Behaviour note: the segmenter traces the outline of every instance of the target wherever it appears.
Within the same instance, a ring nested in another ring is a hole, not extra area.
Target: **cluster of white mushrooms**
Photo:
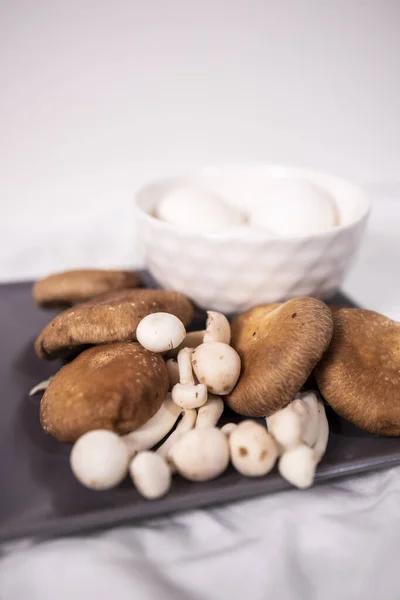
[[[231,332],[229,322],[223,314],[209,311],[205,330],[187,333],[180,319],[168,313],[155,313],[147,316],[138,324],[137,337],[140,344],[150,351],[165,354],[170,380],[170,391],[157,413],[144,426],[122,437],[108,430],[96,430],[85,433],[74,444],[70,458],[71,468],[77,479],[87,487],[100,490],[109,489],[119,484],[129,472],[134,485],[142,496],[149,499],[161,498],[169,491],[174,472],[191,481],[204,481],[216,478],[226,470],[230,461],[235,469],[247,477],[261,477],[271,471],[278,459],[279,474],[298,488],[309,487],[313,482],[316,466],[324,454],[328,438],[328,425],[323,404],[313,392],[300,395],[286,407],[266,419],[267,427],[251,419],[216,427],[224,410],[223,396],[230,393],[236,384],[241,370],[240,357],[230,345]]]

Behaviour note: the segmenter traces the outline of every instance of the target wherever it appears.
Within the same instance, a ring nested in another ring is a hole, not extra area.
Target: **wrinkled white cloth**
[[[242,599],[263,600],[274,597],[280,600],[342,600],[369,599],[398,600],[400,596],[399,562],[400,552],[400,467],[368,476],[344,480],[303,491],[284,492],[252,500],[204,510],[199,510],[148,521],[134,527],[123,527],[95,535],[50,541],[24,547],[18,544],[8,546],[9,555],[0,563],[0,596],[2,600],[72,600],[102,600],[139,598],[143,600],[210,600]]]
[[[334,482],[305,491],[290,491],[223,506],[179,514],[97,533],[43,542],[29,540],[3,545],[0,563],[0,600],[101,600],[137,598],[141,600],[230,600],[275,598],[279,600],[400,600],[400,467],[385,471]],[[400,186],[375,204],[368,236],[357,265],[347,282],[346,289],[359,302],[400,320],[400,279],[396,277],[400,256],[398,234],[400,219]],[[32,276],[37,265],[32,256],[40,256],[40,269],[46,272],[67,266],[85,259],[86,264],[100,264],[105,238],[107,258],[116,263],[128,264],[131,251],[129,230],[121,239],[126,240],[115,247],[105,228],[101,245],[96,235],[89,239],[81,222],[82,236],[75,239],[75,247],[65,245],[65,253],[39,252],[42,237],[26,238],[23,253],[9,229],[10,243],[8,255],[1,267],[1,277]],[[64,248],[54,237],[54,248]]]

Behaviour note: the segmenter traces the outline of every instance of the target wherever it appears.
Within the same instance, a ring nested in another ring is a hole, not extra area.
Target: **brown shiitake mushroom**
[[[334,311],[334,335],[328,350],[315,370],[316,381],[321,392],[325,399],[339,415],[365,431],[376,434],[392,436],[400,436],[400,324],[371,310],[342,308]]]
[[[190,322],[193,316],[193,307],[189,300],[180,293],[166,290],[137,289],[135,290],[121,290],[104,294],[93,299],[70,308],[56,316],[42,331],[35,342],[35,351],[40,358],[51,359],[68,354],[88,345],[100,344],[118,341],[132,341],[136,339],[136,328],[140,321],[147,315],[158,312],[165,312],[173,314],[181,320],[185,326]]]
[[[241,359],[242,368],[240,377],[234,389],[226,398],[228,405],[236,412],[243,415],[255,417],[265,417],[282,408],[290,402],[303,385],[327,348],[331,339],[333,330],[333,320],[331,310],[321,301],[307,296],[290,300],[284,303],[256,307],[235,318],[232,323],[232,345],[237,351]]]
[[[161,355],[149,352],[136,343],[121,343],[117,342],[88,349],[80,354],[77,358],[62,368],[52,379],[41,400],[40,416],[43,429],[63,442],[72,442],[88,431],[99,429],[111,430],[119,434],[127,433],[140,427],[145,423],[157,412],[165,398],[168,390],[168,375],[164,360]]]
[[[139,275],[134,271],[95,269],[81,269],[77,270],[70,270],[48,276],[36,282],[33,287],[32,293],[34,301],[40,306],[45,308],[56,307],[65,307],[88,300],[104,293],[120,289],[137,288],[143,287],[142,281]]]

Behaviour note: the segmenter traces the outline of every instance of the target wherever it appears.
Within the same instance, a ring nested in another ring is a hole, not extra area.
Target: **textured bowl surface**
[[[230,313],[245,310],[257,304],[274,302],[297,296],[308,295],[327,298],[338,290],[357,252],[368,217],[370,205],[362,190],[358,186],[327,174],[301,169],[272,166],[249,167],[209,168],[200,173],[181,178],[172,178],[155,181],[142,188],[136,195],[137,230],[146,266],[161,286],[179,291],[191,297],[200,307]],[[306,178],[326,189],[334,198],[339,212],[341,225],[319,234],[299,237],[273,237],[266,231],[245,226],[227,230],[220,234],[201,234],[183,230],[154,217],[155,208],[165,192],[178,183],[187,182],[196,183],[222,195],[227,201],[245,211],[254,203],[262,200],[267,184],[271,177],[295,177]]]

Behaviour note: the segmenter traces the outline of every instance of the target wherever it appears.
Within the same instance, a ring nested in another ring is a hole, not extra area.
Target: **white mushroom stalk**
[[[175,348],[179,346],[185,338],[186,332],[184,325],[175,315],[163,312],[156,312],[148,315],[141,320],[136,329],[136,337],[140,344],[149,351],[161,353]]]
[[[170,468],[164,457],[157,453],[149,451],[142,451],[137,454],[130,463],[129,470],[132,481],[139,493],[144,497],[150,500],[160,498],[168,492],[171,486],[171,480],[172,476]]]
[[[178,353],[178,362],[180,382],[173,387],[171,393],[173,401],[180,407],[186,410],[200,407],[207,402],[207,388],[204,383],[196,384],[193,376],[191,356],[193,349],[185,348]]]
[[[140,451],[149,449],[153,447],[157,444],[171,431],[183,410],[172,401],[170,394],[168,394],[166,399],[161,406],[155,415],[141,427],[130,433],[122,436],[131,457],[135,454]]]
[[[33,396],[41,392],[46,390],[51,382],[52,376],[47,379],[40,382],[33,387],[29,392],[29,396]]]
[[[166,365],[169,379],[169,387],[170,391],[180,380],[179,375],[179,367],[177,362],[175,359],[171,358],[166,361]]]
[[[271,471],[275,464],[279,453],[277,445],[273,437],[267,431],[265,427],[253,420],[244,420],[229,434],[229,444],[231,460],[233,465],[237,471],[246,476],[251,477],[260,477],[265,475]]]
[[[198,429],[202,429],[210,427],[215,427],[223,413],[224,409],[224,402],[220,397],[216,396],[209,395],[207,403],[198,409],[197,418],[195,427]]]
[[[196,420],[197,416],[197,411],[194,409],[189,409],[184,411],[182,417],[174,431],[173,431],[162,445],[157,449],[157,453],[168,461],[169,452],[174,444],[186,433],[195,427]]]
[[[203,342],[204,335],[206,330],[200,330],[198,331],[194,331],[188,332],[183,340],[180,345],[173,349],[167,352],[167,358],[175,358],[178,354],[181,349],[186,348],[192,348],[194,349]]]
[[[278,466],[279,471],[284,478],[297,487],[302,488],[309,487],[313,482],[317,465],[325,453],[329,435],[329,428],[324,406],[315,393],[310,392],[302,394],[286,407],[266,419],[269,431],[277,441],[281,456]]]

